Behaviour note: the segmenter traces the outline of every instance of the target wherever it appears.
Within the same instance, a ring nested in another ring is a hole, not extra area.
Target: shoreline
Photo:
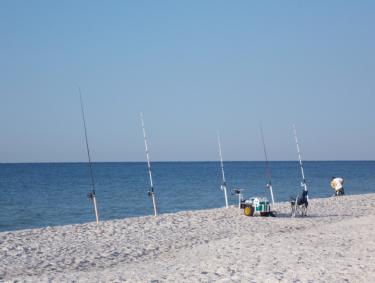
[[[211,282],[247,282],[252,280],[274,282],[290,282],[294,280],[321,282],[325,281],[342,282],[375,281],[375,259],[371,258],[375,250],[375,228],[372,228],[375,218],[375,193],[337,197],[311,199],[307,218],[289,218],[290,206],[287,202],[275,203],[272,209],[277,211],[277,218],[246,217],[237,206],[161,214],[157,217],[151,216],[130,217],[123,219],[102,221],[98,225],[94,222],[4,232],[0,232],[0,281],[65,281],[92,282],[113,280],[123,282],[148,282],[154,280],[161,282]]]
[[[6,233],[12,233],[25,231],[32,230],[42,230],[47,229],[62,228],[67,226],[86,225],[95,223],[95,218],[92,221],[80,223],[73,223],[60,225],[44,226],[39,227],[22,229],[14,230],[0,231],[0,235]],[[222,207],[208,208],[197,209],[191,210],[184,210],[173,212],[164,212],[158,213],[157,217],[169,215],[173,215],[183,213],[190,213],[206,211],[208,212],[213,210],[222,209],[226,209],[223,205]],[[131,216],[123,218],[119,218],[104,220],[100,220],[100,223],[107,222],[112,222],[110,221],[116,222],[125,220],[129,219],[133,219],[155,217],[150,213],[149,215],[135,216]],[[375,195],[375,193],[368,192],[370,193],[348,194],[344,195],[344,197],[359,196],[371,195]],[[289,204],[289,201],[276,202],[273,206],[269,197],[266,198],[270,201],[271,209],[275,206],[277,207],[281,205]],[[334,197],[332,196],[325,197],[309,198],[309,201],[322,200],[332,198]],[[229,207],[231,208],[235,208],[239,209],[237,204],[230,204]]]

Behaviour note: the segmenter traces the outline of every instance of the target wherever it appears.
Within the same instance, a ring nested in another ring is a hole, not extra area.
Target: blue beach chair
[[[299,216],[303,217],[307,215],[308,201],[309,201],[308,194],[308,190],[303,189],[301,193],[296,196],[295,198],[291,198],[291,202],[290,200],[291,206],[291,217]]]

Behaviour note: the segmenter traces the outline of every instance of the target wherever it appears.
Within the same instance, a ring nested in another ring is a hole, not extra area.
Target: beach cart
[[[275,216],[275,212],[271,211],[271,207],[269,202],[267,198],[258,197],[254,197],[249,199],[241,201],[241,205],[240,207],[244,210],[244,214],[247,216]]]

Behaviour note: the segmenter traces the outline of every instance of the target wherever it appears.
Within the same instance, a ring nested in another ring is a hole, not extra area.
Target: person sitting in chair
[[[344,195],[344,189],[343,185],[344,181],[343,178],[339,177],[332,177],[331,182],[331,184],[330,182],[332,188],[335,192],[336,193],[332,196],[337,196]]]

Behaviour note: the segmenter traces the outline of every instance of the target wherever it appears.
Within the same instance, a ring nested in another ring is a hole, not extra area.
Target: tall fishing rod
[[[154,216],[157,216],[157,211],[155,195],[154,190],[152,175],[151,166],[149,155],[149,151],[148,146],[146,133],[144,123],[143,114],[141,111],[140,116],[143,133],[144,138],[145,150],[147,162],[148,170],[149,174],[150,186],[150,191],[148,191],[148,195],[151,197],[153,206]]]
[[[296,128],[294,124],[293,123],[293,128],[295,140],[297,148],[297,152],[298,154],[300,167],[301,171],[302,179],[301,185],[304,189],[304,191],[308,191],[307,185],[305,177],[303,164],[300,152],[299,142],[298,141]]]
[[[81,110],[83,122],[85,136],[86,146],[88,158],[89,170],[91,179],[92,191],[88,193],[88,197],[93,203],[95,214],[97,224],[98,222],[99,224],[99,217],[97,205],[96,201],[95,188],[95,183],[94,179],[93,174],[91,159],[88,141],[86,123],[84,111],[83,104],[82,96],[80,87],[77,89],[79,90],[80,100]]]
[[[266,177],[268,178],[268,182],[266,185],[266,186],[270,191],[272,202],[273,205],[274,203],[274,197],[271,179],[271,173],[268,159],[268,155],[267,154],[265,142],[263,128],[262,124],[261,122],[260,127],[262,140],[264,152],[265,159],[266,165]]]
[[[221,143],[220,136],[219,132],[217,132],[218,144],[219,148],[220,162],[222,175],[222,179],[221,190],[225,191],[224,192],[224,196],[225,200],[226,208],[228,208],[227,188],[225,176],[223,160],[222,155]]]

